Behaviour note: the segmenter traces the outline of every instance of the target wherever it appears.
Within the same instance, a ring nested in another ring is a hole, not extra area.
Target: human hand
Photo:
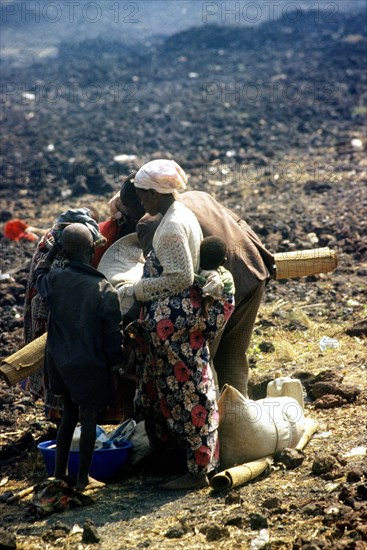
[[[207,281],[202,290],[204,296],[208,295],[214,298],[219,299],[221,298],[224,286],[219,275],[214,273],[207,277]]]
[[[123,219],[124,218],[123,211],[123,205],[120,198],[120,194],[118,191],[110,200],[108,204],[109,204],[110,212],[112,219],[119,220]]]
[[[132,282],[127,281],[118,285],[116,288],[121,298],[122,297],[131,297],[135,299],[134,287],[134,283]]]
[[[44,260],[50,262],[51,264],[59,252],[60,253],[62,249],[60,245],[55,241],[54,242],[52,246],[48,252]]]

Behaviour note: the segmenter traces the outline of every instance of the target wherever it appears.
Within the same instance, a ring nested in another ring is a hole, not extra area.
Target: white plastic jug
[[[304,408],[304,398],[302,385],[300,380],[291,378],[287,376],[288,377],[279,377],[272,381],[268,383],[267,390],[267,397],[280,397],[282,396],[291,397],[297,400],[303,410]]]

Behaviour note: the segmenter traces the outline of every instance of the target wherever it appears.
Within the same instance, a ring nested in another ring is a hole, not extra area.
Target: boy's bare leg
[[[96,437],[96,430],[98,410],[80,406],[80,413],[81,433],[79,445],[79,470],[77,480],[76,489],[80,491],[84,490],[87,485],[91,484],[95,486],[102,486],[105,484],[98,482],[89,476],[89,472],[93,455]]]
[[[60,479],[67,480],[68,471],[67,469],[70,447],[74,431],[78,421],[79,413],[79,406],[73,402],[67,394],[62,397],[63,401],[63,413],[60,425],[57,434],[56,445],[56,453],[54,477]]]

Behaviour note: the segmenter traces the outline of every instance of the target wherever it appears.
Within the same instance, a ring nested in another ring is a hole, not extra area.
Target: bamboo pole
[[[24,489],[20,491],[16,494],[10,497],[6,500],[6,504],[13,504],[33,493],[35,489],[35,486],[31,486],[29,487]]]
[[[224,491],[241,485],[256,478],[266,470],[273,463],[273,456],[266,456],[250,462],[227,469],[213,476],[210,482],[211,487],[216,491]],[[298,450],[302,450],[308,443],[318,428],[318,422],[310,418],[305,418],[305,431],[295,448]]]

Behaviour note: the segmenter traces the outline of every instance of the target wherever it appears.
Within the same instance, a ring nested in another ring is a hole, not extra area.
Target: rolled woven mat
[[[272,464],[273,458],[272,456],[266,456],[247,463],[229,468],[213,476],[210,481],[210,485],[214,491],[221,491],[242,485],[247,482],[257,477],[267,469]],[[295,448],[298,450],[302,450],[307,444],[317,430],[319,425],[318,422],[310,418],[305,418],[305,428],[304,433]]]
[[[15,353],[2,361],[0,368],[0,373],[9,386],[15,385],[40,369],[44,366],[45,344],[46,346],[47,332],[19,350]]]
[[[241,485],[257,477],[267,469],[272,464],[272,457],[264,457],[223,471],[213,476],[210,482],[212,488],[216,491],[221,491]]]
[[[280,253],[274,253],[275,264],[276,270],[274,279],[284,279],[300,277],[322,273],[327,273],[333,271],[337,266],[337,254],[328,247]]]

